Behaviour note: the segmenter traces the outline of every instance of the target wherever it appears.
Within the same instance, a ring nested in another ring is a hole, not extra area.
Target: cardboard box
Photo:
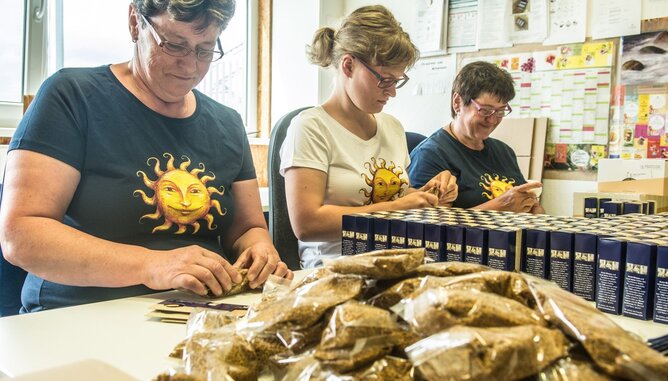
[[[598,192],[632,192],[668,196],[668,166],[666,160],[660,159],[646,159],[632,160],[610,159],[600,159],[598,166]]]
[[[573,195],[573,217],[583,217],[584,207],[584,199],[590,197],[599,197],[599,202],[601,198],[610,198],[615,200],[630,201],[654,201],[654,213],[668,212],[668,195],[646,194],[637,192],[633,193],[625,192],[575,192]]]

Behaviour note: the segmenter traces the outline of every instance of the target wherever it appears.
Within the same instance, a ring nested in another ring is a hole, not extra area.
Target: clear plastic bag
[[[392,350],[394,346],[394,342],[388,337],[375,337],[371,338],[357,340],[353,347],[337,349],[325,349],[317,348],[313,356],[321,362],[323,369],[329,370],[338,373],[347,373],[351,371],[359,369],[389,354]]]
[[[375,279],[395,279],[400,278],[413,271],[424,262],[425,248],[413,248],[411,249],[390,249],[373,251],[361,254],[348,256],[342,256],[332,260],[325,260],[325,267],[331,271],[342,274],[355,274],[368,277]]]
[[[559,358],[566,356],[569,344],[567,339],[560,331],[539,326],[530,325],[504,328],[478,328],[457,326],[433,335],[414,344],[405,350],[414,366],[419,379],[431,381],[456,380],[518,380],[536,374]]]
[[[184,349],[184,363],[185,373],[192,376],[202,378],[208,381],[246,381],[257,380],[262,366],[258,361],[253,347],[242,337],[231,332],[221,330],[214,332],[207,332],[195,334],[187,340]]]
[[[389,336],[400,329],[398,324],[389,311],[371,306],[365,305],[355,301],[350,301],[335,307],[323,332],[319,347],[322,349],[332,349],[350,347],[354,346],[357,340],[381,336]]]
[[[493,270],[486,266],[478,264],[463,262],[435,262],[421,265],[412,273],[416,276],[420,276],[422,277],[427,276],[448,277],[475,273]]]
[[[648,347],[646,343],[621,328],[606,316],[582,299],[561,289],[554,285],[541,281],[531,281],[536,293],[539,304],[538,308],[547,320],[580,342],[597,366],[610,375],[633,380],[668,380],[668,358]]]
[[[403,299],[410,296],[415,290],[419,288],[424,278],[420,277],[411,278],[400,281],[381,292],[370,298],[367,303],[376,307],[385,309],[389,309],[398,303]]]
[[[514,300],[502,297],[497,295],[476,290],[455,290],[440,288],[428,288],[415,293],[392,309],[407,322],[415,332],[424,337],[431,335],[456,325],[463,325],[475,327],[507,327],[525,325],[546,325],[546,323],[538,313]]]
[[[569,357],[557,361],[556,363],[540,372],[535,378],[536,381],[579,381],[583,380],[590,381],[614,381],[614,379],[596,370],[590,362],[579,360],[575,360]]]
[[[425,283],[423,287],[444,287],[450,289],[475,290],[496,294],[516,301],[530,308],[535,308],[536,304],[535,296],[526,280],[522,275],[518,273],[495,270],[492,270],[464,275],[446,278],[444,283],[443,278],[427,277],[429,283]]]

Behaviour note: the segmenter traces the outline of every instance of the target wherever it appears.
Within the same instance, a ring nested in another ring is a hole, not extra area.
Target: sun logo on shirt
[[[506,177],[501,177],[495,173],[493,176],[486,173],[479,178],[483,181],[478,184],[486,191],[481,192],[483,196],[490,200],[497,198],[513,187],[515,180],[511,178],[510,180]]]
[[[192,163],[188,157],[182,156],[183,161],[177,169],[174,165],[174,158],[169,152],[162,155],[168,159],[165,172],[160,167],[160,159],[151,156],[147,161],[147,165],[151,166],[151,161],[155,161],[154,172],[158,176],[156,180],[152,180],[142,171],[137,171],[137,176],[142,177],[144,184],[150,189],[154,191],[154,195],[150,198],[143,190],[135,190],[132,195],[140,196],[145,203],[150,206],[156,206],[156,212],[144,215],[139,220],[148,219],[157,220],[164,216],[164,223],[154,228],[152,232],[169,230],[173,225],[177,225],[178,229],[174,234],[183,234],[189,225],[193,227],[192,234],[198,233],[200,226],[198,220],[202,219],[206,220],[209,231],[217,228],[213,223],[214,217],[209,211],[213,206],[221,217],[226,214],[226,210],[221,210],[220,202],[211,198],[214,193],[221,196],[224,194],[224,186],[219,190],[213,187],[206,187],[207,182],[215,179],[214,173],[198,178],[199,174],[205,171],[204,163],[200,163],[198,167],[188,172],[187,168]]]
[[[371,187],[370,191],[363,188],[358,191],[363,194],[370,199],[364,205],[393,200],[401,191],[403,185],[408,185],[408,181],[400,176],[405,172],[401,168],[396,166],[392,161],[388,167],[385,160],[381,158],[376,161],[376,158],[371,158],[371,162],[365,162],[365,167],[369,170],[371,177],[365,174],[361,174],[367,184]]]

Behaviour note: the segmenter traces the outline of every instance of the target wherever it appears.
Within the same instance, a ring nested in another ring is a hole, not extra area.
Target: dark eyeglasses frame
[[[396,85],[395,89],[399,89],[407,83],[410,78],[405,74],[400,78],[397,79],[389,77],[384,77],[373,69],[363,60],[353,56],[353,58],[358,60],[367,70],[373,74],[378,81],[377,86],[382,89],[386,89]]]
[[[477,110],[478,115],[485,118],[494,115],[499,119],[503,118],[511,113],[512,109],[508,104],[504,108],[498,109],[482,106],[473,99],[471,99],[472,104],[473,103]]]
[[[224,55],[221,43],[220,38],[217,38],[216,42],[219,50],[210,50],[197,48],[193,49],[184,45],[170,42],[160,36],[151,23],[143,14],[139,13],[143,21],[147,24],[152,35],[163,52],[168,55],[175,57],[185,57],[194,52],[198,61],[208,63],[220,60]],[[212,55],[209,57],[206,55]]]

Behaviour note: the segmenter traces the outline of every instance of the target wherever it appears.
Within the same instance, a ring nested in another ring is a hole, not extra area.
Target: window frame
[[[48,4],[50,0],[24,0],[24,8],[22,91],[21,97],[35,94],[47,76],[49,51],[51,49],[56,62],[62,66],[63,58],[63,19],[62,15],[63,5],[63,0],[53,0],[55,10],[49,9]],[[246,2],[249,19],[247,26],[247,46],[246,53],[247,59],[246,92],[246,129],[250,135],[259,134],[260,128],[258,116],[258,73],[260,66],[258,55],[260,32],[260,24],[258,10],[259,2],[271,4],[271,0],[241,0]],[[23,106],[21,102],[0,102],[0,128],[16,128],[23,114]],[[45,21],[54,16],[56,34],[55,38],[57,42],[55,47],[48,47],[47,25]]]

